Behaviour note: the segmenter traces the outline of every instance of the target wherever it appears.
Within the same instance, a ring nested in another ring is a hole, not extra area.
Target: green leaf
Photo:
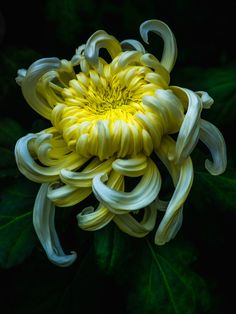
[[[18,138],[19,138],[25,134],[25,131],[18,122],[9,118],[5,117],[0,119],[0,143],[1,147],[10,148],[14,148],[16,142]]]
[[[22,262],[31,252],[36,242],[36,238],[32,222],[32,211],[37,185],[22,178],[21,178],[14,181],[11,185],[3,187],[0,192],[0,266],[4,268],[9,268]]]
[[[1,246],[0,255],[0,266],[4,268],[9,268],[21,262],[31,253],[32,249],[35,245],[36,239],[33,228],[32,221],[32,211],[29,211],[28,213],[16,216],[0,216],[0,248]]]
[[[220,126],[227,125],[228,127],[230,123],[234,123],[236,111],[236,63],[235,63],[222,67],[211,68],[189,67],[178,69],[173,73],[173,80],[172,84],[189,88],[195,91],[200,90],[207,91],[214,100],[214,104],[210,110],[205,110],[204,114],[207,120],[210,120]]]
[[[13,120],[9,118],[4,118],[0,119],[0,156],[1,154],[0,163],[0,178],[3,179],[10,177],[10,178],[15,177],[15,178],[19,176],[19,172],[17,168],[14,153],[14,149],[17,139],[24,135],[25,131],[24,130],[20,125],[20,124]]]
[[[191,270],[191,265],[196,257],[192,248],[183,243],[179,243],[175,241],[159,248],[147,240],[143,243],[143,247],[136,256],[139,260],[138,267],[133,266],[135,269],[133,274],[134,278],[133,287],[129,300],[129,313],[152,313],[159,312],[167,314],[171,313],[184,313],[188,314],[193,313],[198,313],[209,308],[209,297],[204,280],[198,275]]]
[[[114,224],[110,223],[105,227],[98,231],[94,232],[94,245],[96,258],[96,262],[98,266],[104,273],[108,274],[112,274],[117,268],[121,267],[121,265],[129,256],[129,251],[131,252],[133,250],[129,250],[129,245],[131,245],[130,238],[127,234],[122,234]]]
[[[192,247],[180,242],[174,241],[162,247],[151,244],[148,239],[134,239],[123,234],[117,228],[109,227],[104,230],[98,231],[95,235],[95,250],[97,263],[102,271],[116,278],[125,291],[127,307],[127,313],[132,314],[154,313],[173,314],[184,313],[189,314],[198,313],[202,310],[206,310],[209,305],[209,297],[204,280],[191,269],[191,265],[196,259],[196,255]]]
[[[225,173],[219,176],[213,176],[206,172],[195,171],[195,176],[193,193],[191,195],[193,199],[198,199],[200,194],[202,196],[201,201],[202,199],[201,206],[205,206],[210,203],[213,204],[217,204],[217,208],[220,206],[226,210],[230,210],[235,211],[236,207],[236,201],[235,197],[236,193],[236,176],[235,171],[230,170]]]
[[[34,251],[30,258],[10,271],[4,282],[0,281],[4,287],[3,293],[7,294],[0,306],[9,309],[7,313],[28,314],[63,314],[68,313],[72,314],[85,313],[108,313],[116,314],[125,313],[122,307],[122,299],[116,305],[118,289],[112,281],[106,278],[99,273],[94,260],[93,251],[89,248],[83,247],[84,255],[80,250],[77,262],[70,267],[66,268],[61,268],[51,264],[43,254],[37,250]],[[13,294],[14,296],[14,302],[10,302]],[[120,297],[123,292],[119,292]]]

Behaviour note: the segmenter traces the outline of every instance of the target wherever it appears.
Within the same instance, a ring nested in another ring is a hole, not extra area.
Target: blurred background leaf
[[[16,166],[14,154],[14,147],[17,139],[23,135],[26,131],[15,121],[8,118],[0,119],[0,151],[1,155],[0,162],[0,170],[2,181],[2,186],[0,190],[0,266],[4,268],[8,268],[20,263],[31,253],[36,241],[35,233],[32,224],[32,211],[37,185],[30,182],[22,176],[20,174]]]
[[[160,312],[168,314],[175,313],[202,313],[209,310],[210,300],[206,284],[202,278],[194,272],[192,266],[197,258],[196,253],[192,247],[181,241],[175,241],[165,246],[157,247],[153,242],[153,236],[145,239],[134,239],[124,234],[113,225],[110,225],[95,233],[95,244],[96,260],[100,269],[108,275],[112,276],[119,284],[125,294],[127,301],[126,313],[135,313],[139,314],[146,313],[158,313]]]

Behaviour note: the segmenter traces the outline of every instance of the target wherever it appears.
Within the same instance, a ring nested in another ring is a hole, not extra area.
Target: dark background
[[[32,128],[32,121],[39,118],[24,102],[20,89],[15,83],[16,70],[20,67],[27,67],[38,58],[55,56],[69,60],[78,46],[84,43],[92,33],[99,29],[103,29],[116,37],[120,41],[127,38],[141,39],[139,35],[139,25],[144,21],[150,19],[160,19],[168,24],[176,36],[178,48],[178,58],[173,73],[174,80],[176,72],[184,67],[196,67],[203,71],[212,68],[221,68],[229,66],[235,62],[235,24],[236,2],[227,0],[219,2],[202,0],[163,1],[97,1],[93,0],[83,1],[63,1],[50,0],[46,1],[3,1],[0,6],[0,48],[4,61],[0,69],[5,80],[1,80],[1,84],[6,84],[4,91],[10,86],[12,93],[7,90],[9,105],[2,103],[1,116],[14,118],[28,130]],[[222,223],[221,227],[215,226],[216,236],[220,229],[222,236],[217,236],[215,242],[208,233],[198,236],[195,231],[201,231],[201,227],[185,231],[190,235],[201,257],[200,262],[196,263],[195,268],[198,273],[210,281],[214,278],[211,288],[214,300],[220,299],[218,313],[233,314],[234,298],[234,287],[230,287],[231,282],[234,286],[233,275],[234,263],[232,257],[232,252],[235,246],[235,222],[230,215],[224,213],[223,218],[221,209],[212,223]],[[28,308],[24,304],[28,303],[30,308],[35,299],[35,294],[40,292],[35,287],[35,293],[32,292],[40,277],[50,272],[50,282],[55,284],[47,287],[48,295],[53,298],[55,285],[61,285],[60,276],[65,283],[72,278],[74,269],[60,272],[56,270],[54,266],[43,266],[38,270],[37,265],[42,261],[39,252],[34,252],[32,256],[23,263],[8,270],[1,271],[2,276],[1,283],[3,301],[0,306],[4,306],[3,314],[23,313],[23,308]],[[116,303],[119,295],[119,301],[114,313],[123,313],[123,303],[122,291],[113,283],[111,278],[101,279],[98,274],[94,274],[97,278],[100,289],[93,287],[85,291],[95,292],[95,304],[100,304],[102,311],[107,312],[103,301],[98,301],[106,294],[111,302]],[[162,44],[155,35],[150,34],[150,46],[148,50],[156,55]],[[231,130],[228,125],[223,128],[226,140],[231,141]],[[28,280],[32,291],[23,291]],[[190,219],[193,225],[193,219],[187,215],[186,220]],[[31,276],[35,271],[35,281]],[[37,313],[45,313],[38,308]],[[46,265],[47,261],[43,260],[41,264]],[[211,223],[210,217],[206,222]],[[88,277],[88,286],[91,281]],[[233,151],[234,147],[228,150]]]

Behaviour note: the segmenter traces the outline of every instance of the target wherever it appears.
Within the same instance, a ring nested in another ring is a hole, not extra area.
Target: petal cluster
[[[148,20],[140,26],[141,37],[148,45],[148,33],[153,32],[163,38],[164,44],[161,60],[146,51],[143,45],[137,40],[129,39],[120,42],[114,37],[101,30],[94,33],[85,44],[80,46],[70,61],[53,58],[44,58],[33,63],[28,70],[20,69],[16,81],[21,87],[24,98],[37,113],[51,122],[51,127],[35,134],[30,133],[17,141],[15,149],[16,162],[21,173],[31,180],[41,184],[35,203],[33,221],[36,232],[50,260],[59,266],[68,266],[76,259],[76,252],[66,255],[62,249],[54,225],[55,206],[64,207],[75,205],[79,208],[81,202],[92,193],[100,204],[95,208],[92,206],[81,208],[77,217],[79,227],[85,230],[92,231],[100,229],[112,221],[124,232],[135,237],[144,237],[156,227],[155,244],[161,245],[172,239],[181,227],[183,216],[183,206],[191,188],[193,180],[193,167],[190,155],[200,139],[208,147],[212,156],[212,161],[206,160],[206,169],[213,175],[220,175],[226,169],[226,151],[224,139],[219,130],[212,124],[201,118],[202,110],[209,109],[214,102],[206,92],[200,91],[195,92],[185,88],[170,85],[170,73],[175,63],[177,52],[175,37],[169,27],[159,20]],[[174,185],[174,193],[169,201],[160,200],[163,176],[159,169],[160,162],[166,167]],[[129,178],[137,183],[130,191],[127,183]],[[103,58],[102,48],[107,50],[108,56]],[[161,218],[160,223],[156,226],[158,214]]]

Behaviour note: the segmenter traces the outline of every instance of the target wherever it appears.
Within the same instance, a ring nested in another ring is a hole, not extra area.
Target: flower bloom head
[[[147,52],[139,41],[131,39],[120,42],[115,38],[102,30],[95,32],[84,45],[79,46],[71,61],[48,58],[41,59],[33,63],[28,70],[20,69],[18,73],[17,81],[28,104],[43,117],[51,121],[51,127],[35,134],[29,134],[18,140],[15,149],[16,161],[20,171],[29,179],[41,184],[34,206],[33,221],[36,232],[51,262],[63,266],[70,265],[76,258],[76,252],[66,255],[62,249],[54,225],[55,206],[63,207],[77,205],[92,193],[100,203],[97,208],[90,207],[82,208],[77,216],[79,228],[91,231],[100,229],[112,220],[123,231],[134,237],[143,237],[156,227],[155,244],[162,245],[174,237],[182,224],[183,206],[191,187],[193,179],[193,168],[190,154],[200,139],[209,149],[214,161],[206,160],[205,166],[212,175],[222,174],[226,166],[226,151],[223,137],[215,126],[201,118],[202,110],[210,108],[213,102],[212,98],[204,91],[195,92],[188,89],[170,85],[170,73],[176,60],[177,50],[174,36],[166,24],[158,20],[149,20],[140,25],[140,34],[145,43],[148,43],[148,32],[154,32],[164,40],[164,48],[160,62],[154,55]],[[172,179],[175,190],[169,202],[159,199],[162,175],[156,166],[159,162],[164,164]],[[126,191],[127,177],[138,177],[139,181],[131,191]],[[109,61],[101,57],[100,48],[105,48],[110,56]],[[161,222],[156,226],[156,219],[159,211],[163,211]],[[137,220],[132,213],[143,212],[142,219]]]

